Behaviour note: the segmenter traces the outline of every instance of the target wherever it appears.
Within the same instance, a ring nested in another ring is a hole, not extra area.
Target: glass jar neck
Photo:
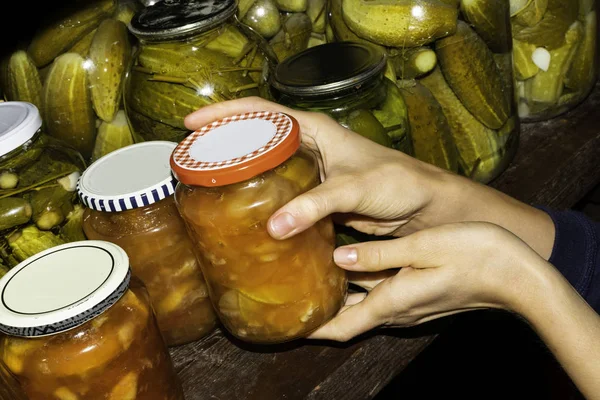
[[[359,108],[373,108],[383,100],[386,94],[385,79],[383,72],[359,87],[353,87],[341,90],[335,93],[319,94],[317,91],[314,95],[308,96],[296,96],[292,94],[275,91],[275,96],[278,102],[290,107],[305,110],[324,112],[333,115],[343,115]]]

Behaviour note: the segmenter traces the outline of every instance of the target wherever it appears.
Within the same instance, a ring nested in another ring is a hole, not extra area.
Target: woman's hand
[[[333,213],[345,213],[360,214],[361,218],[345,216],[345,224],[366,233],[380,235],[396,235],[404,225],[424,225],[416,220],[429,212],[436,185],[440,185],[448,173],[430,165],[421,162],[398,151],[381,146],[341,126],[334,120],[324,114],[298,111],[258,98],[245,98],[215,104],[201,109],[187,116],[184,122],[189,129],[196,129],[217,119],[239,113],[267,110],[286,113],[297,119],[300,125],[303,145],[315,154],[319,163],[323,182],[320,186],[298,197],[273,215],[269,225],[270,232],[275,238],[283,239],[305,230],[319,220]]]
[[[321,113],[297,111],[257,97],[251,97],[218,103],[204,107],[186,117],[185,124],[190,129],[197,129],[215,120],[234,114],[257,111],[274,111],[286,113],[296,118],[300,125],[303,145],[315,154],[319,163],[323,182],[320,186],[296,198],[274,213],[269,222],[268,229],[273,238],[285,239],[306,229],[327,215],[335,214],[336,221],[368,234],[402,236],[427,228],[453,222],[470,221],[488,221],[504,227],[519,236],[545,258],[550,256],[554,239],[554,225],[547,214],[488,187],[417,160],[398,151],[381,146],[339,125],[335,120]]]
[[[528,300],[531,287],[537,284],[540,268],[552,268],[521,240],[508,231],[493,224],[474,222],[452,224],[426,229],[399,239],[376,242],[369,242],[341,247],[335,250],[334,257],[337,264],[348,271],[366,273],[379,272],[402,267],[395,275],[377,282],[367,279],[368,296],[362,293],[349,295],[346,305],[335,318],[312,334],[311,338],[345,341],[378,326],[403,327],[411,326],[452,314],[475,309],[490,308],[502,309],[520,312],[522,303]]]

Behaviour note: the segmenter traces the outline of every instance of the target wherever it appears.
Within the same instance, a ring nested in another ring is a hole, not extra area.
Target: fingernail
[[[271,232],[277,236],[282,237],[290,233],[295,227],[295,219],[290,213],[284,212],[272,220],[270,224]]]
[[[334,251],[334,260],[336,264],[341,265],[345,265],[347,266],[355,264],[357,261],[357,250],[354,248],[339,248]]]

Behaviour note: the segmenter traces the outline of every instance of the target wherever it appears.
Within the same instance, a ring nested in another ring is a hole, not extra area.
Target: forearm
[[[471,221],[480,221],[493,223],[506,229],[518,236],[546,260],[551,256],[555,234],[555,227],[547,213],[517,200],[491,187],[474,182],[466,178],[454,176],[446,176],[438,183],[441,187],[436,190],[438,194],[443,193],[440,204],[435,205],[432,214],[437,221],[429,221],[435,224]]]
[[[600,317],[563,277],[550,265],[546,263],[545,272],[539,274],[537,280],[539,284],[529,285],[529,289],[523,288],[519,303],[514,307],[530,324],[558,360],[582,393],[588,399],[600,399]]]

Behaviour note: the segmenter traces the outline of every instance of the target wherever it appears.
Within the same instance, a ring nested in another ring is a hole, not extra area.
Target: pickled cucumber
[[[55,246],[66,243],[61,238],[50,231],[41,231],[34,225],[30,225],[16,232],[8,237],[8,244],[12,251],[12,254],[19,263],[30,257],[40,252]]]
[[[290,15],[283,24],[282,28],[269,42],[279,61],[280,62],[292,55],[296,54],[304,50],[308,47],[308,43],[311,36],[312,28],[312,24],[310,18],[304,13],[296,13]]]
[[[372,110],[373,115],[377,118],[384,128],[394,144],[405,143],[409,147],[403,147],[406,153],[412,155],[412,143],[408,138],[410,135],[410,128],[408,118],[408,110],[399,88],[391,82],[384,81],[387,93],[384,102]]]
[[[531,0],[531,2],[518,13],[515,16],[516,22],[524,26],[534,26],[541,21],[548,8],[548,0]]]
[[[111,123],[103,121],[98,129],[98,131],[91,160],[92,162],[111,152],[126,146],[133,144],[133,138],[124,110],[119,110]]]
[[[27,223],[31,219],[32,213],[32,207],[28,201],[19,197],[8,197],[0,199],[0,231],[12,228]]]
[[[458,15],[458,9],[450,5],[437,0],[430,0],[416,4],[410,0],[342,0],[342,8],[344,21],[353,32],[360,37],[381,45],[397,47],[413,47],[425,45],[455,32]]]
[[[439,102],[450,125],[451,132],[459,154],[459,164],[464,174],[478,181],[486,183],[490,181],[500,173],[501,161],[499,139],[497,133],[493,130],[488,128],[478,121],[464,106],[447,83],[440,69],[436,68],[432,73],[421,79],[420,83],[427,87]]]
[[[513,40],[513,59],[515,75],[518,80],[526,80],[536,75],[540,69],[533,61],[532,56],[536,48],[534,44],[525,43],[517,40]]]
[[[33,211],[33,219],[37,226],[41,230],[49,230],[61,224],[72,209],[76,194],[65,190],[60,184],[56,186],[33,191],[30,193],[29,197]]]
[[[161,140],[177,142],[177,143],[184,139],[190,132],[186,129],[179,129],[152,119],[138,112],[131,108],[130,107],[126,114],[130,125],[132,129],[133,140],[137,143],[147,140]]]
[[[592,11],[585,17],[584,24],[584,36],[583,41],[579,44],[572,63],[565,78],[565,86],[575,91],[586,91],[590,89],[596,74],[596,65],[597,20],[596,11]]]
[[[228,25],[220,31],[217,37],[206,44],[207,49],[220,52],[235,59],[242,55],[249,43],[249,42],[245,35],[241,32],[233,25]]]
[[[8,83],[6,90],[7,100],[12,100],[29,102],[33,104],[41,110],[42,102],[42,83],[37,69],[33,61],[27,53],[22,50],[18,50],[11,55],[7,65]]]
[[[306,12],[307,16],[311,19],[313,29],[311,30],[315,33],[324,34],[325,32],[326,21],[327,11],[327,0],[308,0]]]
[[[117,112],[121,102],[122,82],[128,67],[132,49],[129,40],[127,28],[123,22],[109,18],[103,21],[97,29],[89,50],[89,58],[93,65],[88,71],[92,104],[97,116],[105,122],[111,122]]]
[[[50,22],[38,29],[31,42],[27,50],[37,67],[42,67],[53,61],[55,57],[66,51],[74,44],[84,36],[99,25],[103,19],[108,17],[116,10],[116,5],[115,0],[98,0],[89,2],[79,9],[74,11],[66,9],[66,15],[62,15],[49,19]]]
[[[391,148],[392,146],[392,140],[381,123],[368,110],[361,109],[353,111],[345,117],[338,120],[341,125],[381,145]]]
[[[578,14],[578,8],[574,2],[562,0],[548,0],[548,5],[547,10],[542,19],[538,24],[530,27],[522,25],[514,20],[512,26],[512,37],[514,39],[536,45],[538,47],[544,47],[549,50],[556,49],[562,46],[565,41],[565,36],[571,25],[577,20]]]
[[[427,47],[415,47],[417,48],[401,49],[392,49],[388,50],[388,55],[394,68],[397,78],[407,80],[413,79],[423,75],[433,70],[437,64],[437,57],[434,51]]]
[[[510,50],[510,23],[508,19],[509,11],[509,1],[487,0],[460,0],[460,6],[461,12],[477,33],[494,53],[503,53]]]
[[[97,28],[91,31],[73,45],[67,52],[70,52],[79,54],[83,57],[87,57],[90,48],[94,37],[97,30]]]
[[[505,88],[504,83],[494,59],[493,54],[479,35],[464,22],[459,21],[457,31],[454,35],[436,41],[435,49],[439,64],[446,80],[463,104],[478,120],[491,129],[498,129],[502,127],[508,118],[512,98],[511,88]]]
[[[577,20],[570,28],[566,35],[566,41],[562,47],[550,51],[551,57],[551,62],[548,71],[541,71],[534,77],[526,82],[526,96],[531,101],[543,103],[555,104],[563,93],[564,87],[565,76],[570,67],[578,47],[583,36],[583,25]]]
[[[328,25],[334,38],[330,38],[329,41],[333,42],[335,38],[339,41],[349,41],[366,44],[373,45],[383,50],[384,48],[378,45],[372,43],[358,36],[349,28],[344,20],[342,9],[342,0],[329,0],[328,7]]]
[[[415,158],[428,163],[453,172],[458,172],[458,156],[447,119],[439,103],[427,88],[416,81],[413,87],[401,89],[401,93],[408,107],[408,113]]]
[[[276,5],[279,10],[285,12],[289,12],[293,13],[302,12],[306,11],[308,3],[308,0],[275,0]]]
[[[272,0],[256,0],[243,17],[242,22],[253,29],[262,36],[267,39],[271,38],[280,31],[281,27],[280,13],[274,1]]]

